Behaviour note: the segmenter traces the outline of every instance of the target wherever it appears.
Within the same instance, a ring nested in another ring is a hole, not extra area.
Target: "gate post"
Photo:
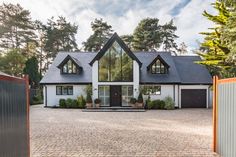
[[[29,76],[27,75],[24,76],[25,84],[25,86],[26,90],[25,88],[26,96],[26,102],[27,108],[26,106],[27,110],[27,125],[26,123],[27,127],[28,141],[28,157],[30,157],[30,122],[29,118],[30,120],[29,115],[29,110],[30,106],[29,97]]]
[[[218,116],[217,113],[218,113],[217,109],[217,105],[218,101],[217,103],[218,99],[217,101],[218,93],[218,76],[214,76],[213,79],[213,151],[216,152],[217,138],[217,120]]]

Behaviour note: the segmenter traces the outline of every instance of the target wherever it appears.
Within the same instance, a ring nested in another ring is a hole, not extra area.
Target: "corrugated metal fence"
[[[30,157],[29,136],[29,106],[28,77],[25,77],[24,79],[13,77],[0,73],[0,157]]]
[[[236,157],[236,78],[226,79],[219,80],[218,77],[214,77],[214,89],[213,110],[213,122],[214,126],[213,133],[213,147],[214,151],[224,157]]]

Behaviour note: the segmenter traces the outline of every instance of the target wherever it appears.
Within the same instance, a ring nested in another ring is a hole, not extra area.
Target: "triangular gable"
[[[80,63],[76,58],[70,56],[70,55],[66,55],[68,56],[56,67],[60,68],[70,60],[74,63],[72,64],[74,64],[78,67],[82,68],[81,64]]]
[[[114,33],[112,36],[106,43],[103,47],[97,54],[89,64],[92,66],[92,65],[95,61],[100,59],[105,53],[112,45],[115,41],[116,41],[127,54],[129,57],[138,62],[138,63],[141,68],[142,64],[139,60],[128,47],[123,41],[117,34],[118,33]]]
[[[156,58],[147,66],[147,70],[151,70],[150,69],[155,62],[159,59],[162,64],[168,69],[170,67],[160,55],[158,54]]]

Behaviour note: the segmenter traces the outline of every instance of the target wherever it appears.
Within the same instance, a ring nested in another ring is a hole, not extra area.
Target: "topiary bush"
[[[136,98],[130,98],[130,102],[131,104],[135,104],[137,102]]]
[[[63,108],[67,107],[66,106],[66,102],[65,99],[60,99],[59,102],[59,106]]]
[[[168,96],[163,100],[165,101],[165,105],[164,108],[168,110],[172,110],[175,109],[175,104],[173,100],[170,96]]]
[[[143,99],[142,92],[140,92],[138,98],[137,102],[139,103],[143,103]]]
[[[67,98],[66,101],[66,106],[67,108],[71,108],[72,106],[72,102],[74,101],[70,98]]]
[[[92,97],[90,93],[87,93],[86,99],[86,103],[92,103]]]
[[[96,104],[100,104],[101,102],[101,100],[97,98],[94,100],[95,105]]]

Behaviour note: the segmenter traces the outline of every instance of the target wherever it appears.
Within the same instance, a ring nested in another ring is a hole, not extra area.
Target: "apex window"
[[[167,73],[167,69],[162,62],[161,62],[158,58],[154,64],[153,62],[153,65],[151,67],[151,73],[156,74],[166,74]]]
[[[67,74],[76,74],[77,72],[77,66],[70,60],[68,60],[67,63],[64,64],[62,68],[62,73]]]

